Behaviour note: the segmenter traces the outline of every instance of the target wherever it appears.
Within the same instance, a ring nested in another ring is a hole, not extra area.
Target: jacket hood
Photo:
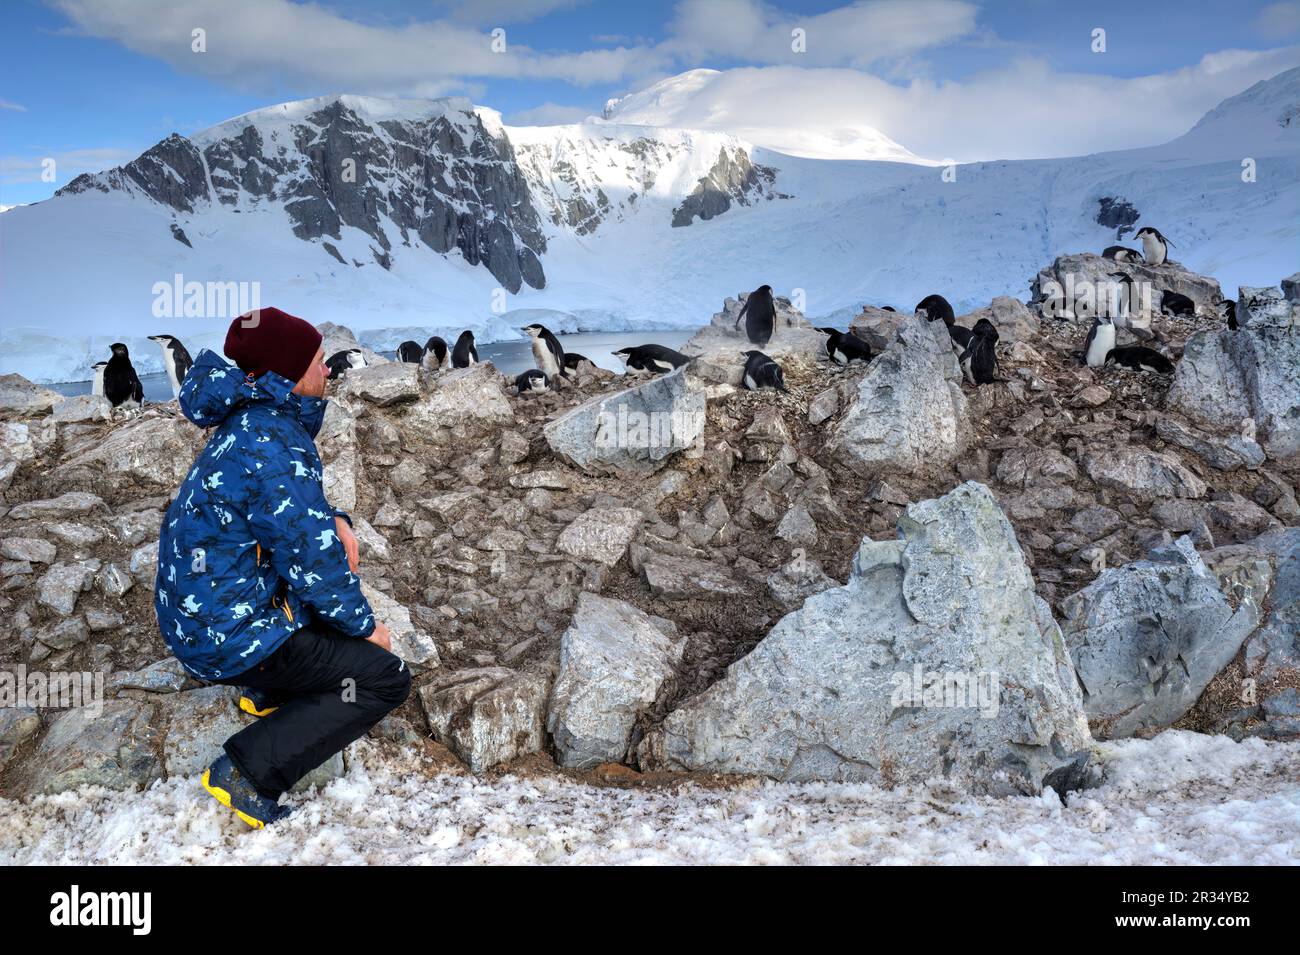
[[[209,349],[202,349],[184,380],[178,397],[181,410],[190,421],[203,428],[210,428],[221,424],[232,414],[253,405],[282,406],[291,411],[313,438],[319,432],[327,402],[323,399],[292,394],[296,384],[271,370],[251,381],[240,369]]]

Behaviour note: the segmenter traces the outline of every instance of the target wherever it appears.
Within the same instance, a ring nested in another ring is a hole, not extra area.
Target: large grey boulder
[[[432,735],[464,760],[473,772],[481,772],[518,757],[541,751],[544,743],[544,721],[550,681],[546,675],[512,670],[504,667],[484,667],[439,674],[417,692]]]
[[[991,301],[990,305],[956,318],[956,323],[967,328],[973,328],[980,319],[987,319],[994,325],[999,334],[999,342],[1007,344],[1030,340],[1038,336],[1040,329],[1040,322],[1037,315],[1018,299],[1010,296],[997,296]]]
[[[1206,483],[1183,465],[1174,455],[1133,446],[1098,449],[1085,454],[1083,460],[1084,468],[1090,478],[1102,487],[1126,493],[1145,501],[1161,497],[1202,498],[1208,490]]]
[[[946,336],[942,323],[929,323],[910,316],[900,326],[894,342],[872,362],[859,383],[854,400],[844,412],[830,438],[828,448],[847,465],[864,472],[886,469],[909,469],[924,466],[941,466],[952,460],[963,448],[967,425],[966,402],[958,385],[949,378],[955,361],[951,349],[938,339],[930,324]]]
[[[338,399],[350,403],[363,402],[382,407],[416,400],[420,395],[419,364],[403,362],[387,362],[349,370],[344,377],[338,391]]]
[[[598,395],[545,425],[543,432],[552,451],[587,473],[646,477],[662,468],[673,454],[690,447],[702,436],[704,430],[706,401],[704,393],[689,384],[682,368],[611,395]]]
[[[561,765],[584,770],[603,762],[623,762],[639,715],[654,703],[666,681],[673,677],[685,646],[672,622],[654,617],[624,602],[584,592],[579,597],[571,624],[561,639],[559,672],[551,694],[547,722]]]
[[[57,403],[62,400],[63,396],[52,390],[33,383],[19,374],[0,375],[0,412],[8,412],[20,415],[35,415],[47,412]]]
[[[74,482],[90,486],[119,489],[147,484],[174,490],[192,467],[196,456],[203,444],[204,434],[186,419],[179,417],[145,415],[115,428],[88,450],[72,454],[55,468],[55,474],[62,483]]]
[[[443,443],[478,436],[493,428],[513,422],[514,412],[504,392],[501,375],[489,361],[441,373],[428,380],[428,389],[419,400],[408,406],[398,425],[404,432],[431,441]]]
[[[153,706],[130,700],[110,700],[103,704],[102,713],[95,707],[82,707],[68,710],[55,717],[46,734],[26,763],[27,774],[23,791],[29,795],[58,793],[85,785],[97,785],[116,790],[144,787],[161,778],[162,769],[155,751],[158,733]]]
[[[1031,306],[1037,306],[1045,318],[1071,318],[1090,319],[1095,315],[1098,296],[1104,299],[1115,282],[1109,275],[1117,270],[1128,273],[1138,290],[1148,289],[1150,311],[1145,314],[1134,314],[1115,324],[1134,330],[1140,337],[1148,337],[1151,317],[1159,313],[1163,291],[1171,291],[1188,296],[1199,314],[1215,315],[1217,305],[1222,299],[1221,288],[1215,279],[1189,271],[1177,262],[1170,261],[1158,266],[1141,263],[1118,263],[1093,253],[1061,255],[1039,272],[1031,284]]]
[[[882,351],[891,344],[905,318],[909,317],[907,313],[890,310],[869,305],[863,305],[860,313],[850,320],[849,331],[864,341],[875,351]]]
[[[1212,679],[1232,660],[1262,619],[1261,605],[1272,572],[1263,560],[1246,591],[1230,601],[1186,535],[1170,546],[1156,550],[1150,558],[1103,571],[1092,584],[1062,601],[1062,631],[1083,688],[1085,705],[1094,734],[1102,738],[1120,738],[1172,725],[1189,710]]]
[[[112,417],[112,405],[105,397],[93,395],[78,395],[62,399],[53,406],[52,420],[59,423],[76,423],[106,421]]]
[[[1296,326],[1292,307],[1279,289],[1241,287],[1237,304],[1238,329],[1199,332],[1188,340],[1182,360],[1178,363],[1166,405],[1206,428],[1249,435],[1254,431],[1269,457],[1285,463],[1300,461],[1300,327]]]
[[[910,505],[899,524],[900,541],[862,541],[847,583],[811,596],[800,609],[785,616],[749,654],[730,666],[723,679],[670,714],[637,750],[643,767],[759,774],[782,780],[856,780],[888,785],[922,783],[937,776],[974,793],[1037,793],[1048,784],[1061,791],[1083,783],[1090,740],[1081,698],[1064,642],[1046,604],[1038,596],[1012,527],[987,487],[969,481],[941,498]]]

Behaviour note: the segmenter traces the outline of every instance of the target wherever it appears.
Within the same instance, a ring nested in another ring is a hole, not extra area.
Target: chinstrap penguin
[[[1113,245],[1106,248],[1103,252],[1103,257],[1119,263],[1140,263],[1144,261],[1141,253],[1134,249],[1119,245]]]
[[[164,369],[175,398],[179,397],[180,388],[188,371],[193,364],[193,360],[184,345],[178,339],[168,334],[147,336],[160,346],[163,356]]]
[[[972,330],[970,343],[959,358],[960,365],[968,383],[977,386],[997,382],[996,373],[997,368],[996,347],[999,336],[996,328],[992,322],[982,317]]]
[[[398,361],[406,363],[420,363],[423,357],[423,350],[418,343],[412,340],[408,340],[401,343],[396,350],[396,357]]]
[[[465,368],[479,361],[478,354],[475,346],[473,332],[466,330],[461,333],[457,340],[452,353],[452,364],[454,368]]]
[[[536,366],[550,378],[559,375],[567,376],[564,350],[555,335],[541,324],[534,323],[520,328],[531,338],[531,347]]]
[[[585,356],[575,352],[570,352],[566,351],[564,360],[565,368],[570,371],[577,371],[580,364],[585,361],[595,365],[595,363]]]
[[[1161,307],[1162,312],[1176,316],[1195,316],[1195,304],[1192,299],[1185,295],[1166,289],[1162,294]]]
[[[1225,300],[1219,303],[1218,308],[1221,316],[1225,321],[1228,329],[1235,331],[1238,327],[1236,313],[1236,303],[1232,300]]]
[[[869,362],[872,356],[870,346],[851,332],[843,332],[831,327],[821,327],[817,329],[828,336],[825,347],[828,358],[837,365],[846,366],[854,360]]]
[[[450,350],[445,340],[441,337],[436,335],[429,338],[425,345],[422,357],[423,367],[428,371],[437,371],[450,366]]]
[[[110,402],[113,407],[124,406],[130,408],[139,408],[143,400],[143,388],[130,360],[127,346],[119,342],[110,346],[112,354],[104,370],[103,377],[104,395]]]
[[[107,361],[98,361],[92,366],[93,376],[91,395],[95,396],[104,397],[104,373],[108,363]]]
[[[748,390],[758,390],[762,388],[773,388],[783,392],[787,392],[782,370],[776,362],[759,350],[749,350],[741,354],[747,358],[741,379]]]
[[[1175,370],[1173,362],[1158,351],[1144,346],[1126,346],[1112,349],[1105,358],[1106,364],[1115,363],[1135,370],[1150,371],[1165,375],[1173,375]]]
[[[537,369],[529,369],[516,376],[515,383],[517,393],[522,394],[526,392],[546,390],[550,384],[550,377],[542,371]]]
[[[1134,237],[1142,240],[1145,259],[1148,264],[1155,265],[1163,265],[1168,259],[1168,248],[1174,244],[1161,234],[1159,230],[1153,227],[1148,226],[1141,228]]]
[[[366,361],[360,348],[353,348],[339,351],[330,356],[325,363],[330,370],[329,379],[336,379],[345,375],[348,370],[355,368],[361,368],[366,366]]]
[[[772,339],[776,315],[771,286],[765,284],[754,290],[747,298],[736,320],[735,327],[739,327],[740,320],[744,318],[746,322],[746,334],[750,343],[764,345]]]
[[[672,349],[656,344],[647,344],[617,350],[611,354],[623,360],[627,374],[656,374],[671,371],[688,363],[688,357]]]

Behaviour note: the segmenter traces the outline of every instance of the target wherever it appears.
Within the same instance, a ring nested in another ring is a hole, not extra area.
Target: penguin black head
[[[113,356],[116,357],[128,358],[129,354],[127,346],[123,343],[118,342],[110,345],[110,350]]]
[[[108,366],[108,361],[102,360],[91,365],[92,371],[97,372]]]
[[[999,337],[996,326],[987,318],[981,318],[976,323],[972,330],[972,335],[983,338],[989,338],[996,342]]]
[[[758,287],[755,291],[769,296],[772,292],[772,286],[765,284]]]
[[[148,336],[148,339],[160,345],[168,345],[177,340],[171,334],[157,334]]]
[[[534,337],[549,333],[545,327],[537,323],[533,323],[522,327],[520,330]]]
[[[887,305],[883,305],[885,306],[881,306],[882,310],[891,311],[889,312],[894,312],[897,310],[893,306]]]

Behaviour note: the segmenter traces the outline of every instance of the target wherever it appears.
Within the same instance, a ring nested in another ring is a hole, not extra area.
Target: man
[[[320,333],[308,322],[270,307],[234,319],[223,347],[238,369],[209,350],[202,350],[179,391],[180,409],[200,427],[215,429],[163,518],[154,604],[164,638],[185,669],[203,681],[245,687],[240,706],[260,718],[226,741],[223,754],[202,775],[205,789],[255,829],[284,817],[290,810],[277,804],[282,793],[401,704],[410,692],[410,671],[391,651],[388,627],[376,620],[357,579],[357,546],[347,515],[326,503],[315,439],[324,415],[325,366]]]

